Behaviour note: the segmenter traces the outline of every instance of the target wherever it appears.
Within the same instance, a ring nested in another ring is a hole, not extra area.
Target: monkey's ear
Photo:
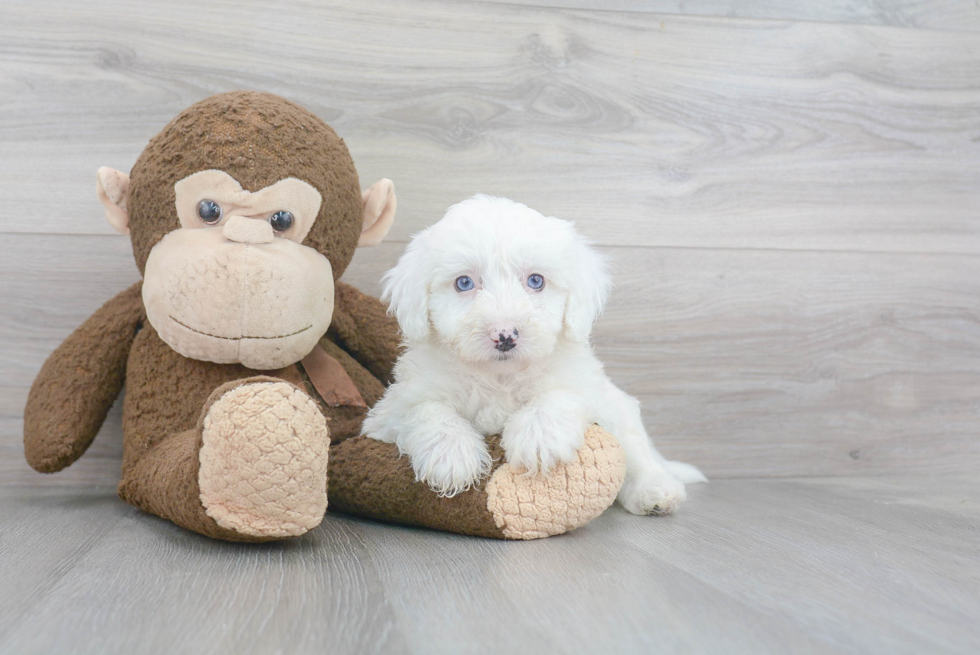
[[[362,193],[363,221],[358,247],[376,246],[382,241],[389,231],[394,220],[397,204],[393,181],[384,177]]]
[[[100,167],[97,172],[97,185],[96,190],[98,198],[105,208],[106,219],[117,232],[124,235],[129,235],[129,217],[127,209],[127,203],[130,179],[129,175],[118,170],[107,167]]]

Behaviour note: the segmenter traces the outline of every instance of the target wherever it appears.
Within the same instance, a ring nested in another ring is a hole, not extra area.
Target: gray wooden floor
[[[238,652],[967,653],[980,652],[980,98],[980,4],[972,0],[704,0],[340,1],[152,0],[0,0],[0,365],[0,653]],[[22,460],[22,411],[29,386],[45,357],[100,304],[138,278],[128,243],[107,226],[93,192],[95,170],[104,164],[128,171],[149,138],[184,107],[210,94],[240,88],[274,91],[301,103],[331,123],[347,141],[366,185],[381,177],[394,178],[399,194],[398,220],[386,244],[358,253],[345,279],[372,294],[412,233],[437,219],[448,205],[478,191],[506,195],[576,223],[613,261],[617,287],[596,332],[596,349],[616,382],[643,401],[646,425],[666,455],[698,464],[712,478],[673,519],[638,519],[614,508],[580,532],[532,544],[496,543],[331,516],[313,534],[292,544],[255,547],[211,542],[140,513],[114,498],[121,454],[118,406],[87,456],[62,474],[40,477]]]
[[[222,543],[193,534],[122,504],[109,488],[0,489],[0,546],[4,592],[0,598],[0,653],[370,653],[974,653],[980,651],[980,573],[980,493],[973,477],[899,477],[722,480],[696,488],[682,512],[672,518],[637,518],[616,507],[576,533],[537,542],[507,543],[385,525],[330,514],[321,526],[295,543],[259,546]]]

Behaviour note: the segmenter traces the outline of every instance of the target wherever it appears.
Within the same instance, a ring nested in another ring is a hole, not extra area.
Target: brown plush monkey
[[[339,509],[378,518],[503,538],[533,538],[562,532],[587,522],[612,502],[622,481],[623,459],[616,441],[594,427],[576,464],[530,479],[500,462],[480,488],[454,498],[440,498],[411,477],[411,468],[392,445],[357,437],[365,411],[382,395],[398,352],[398,329],[380,302],[338,281],[358,246],[379,244],[392,224],[397,204],[392,183],[383,179],[362,194],[355,168],[344,142],[322,121],[297,105],[271,94],[236,92],[211,97],[185,110],[148,144],[129,175],[110,169],[99,169],[97,191],[111,225],[130,238],[143,281],[108,301],[48,358],[32,387],[25,412],[25,452],[30,465],[41,472],[55,472],[73,463],[88,447],[125,382],[123,471],[118,494],[129,503],[202,534],[234,541],[261,541],[298,536],[319,524],[327,507],[329,462],[331,504]]]

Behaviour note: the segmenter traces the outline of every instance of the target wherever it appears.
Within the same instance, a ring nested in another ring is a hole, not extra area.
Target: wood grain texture
[[[569,9],[641,12],[672,15],[699,16],[790,21],[815,21],[833,23],[878,25],[895,27],[980,32],[980,6],[973,0],[891,0],[884,2],[873,0],[822,0],[818,2],[801,2],[797,0],[698,0],[694,2],[682,0],[549,0],[535,0],[516,2],[512,0],[483,0],[489,2]]]
[[[642,401],[647,428],[666,455],[698,464],[712,477],[847,475],[900,471],[971,472],[980,465],[980,305],[980,257],[972,255],[816,252],[615,247],[602,249],[612,259],[617,286],[595,332],[597,351],[615,382]],[[0,276],[7,281],[5,310],[0,327],[0,359],[7,374],[0,445],[8,455],[0,460],[0,484],[91,482],[114,484],[119,474],[110,461],[119,457],[119,417],[114,413],[90,453],[77,464],[86,470],[44,477],[32,473],[22,461],[20,419],[27,389],[45,357],[101,303],[138,278],[123,237],[10,235],[0,245]],[[402,243],[360,250],[344,279],[375,294],[381,273],[396,262]],[[40,270],[41,280],[15,274],[30,261]],[[62,286],[44,283],[44,279],[66,280]]]
[[[0,639],[28,615],[32,607],[44,601],[78,562],[99,546],[106,534],[126,516],[136,511],[114,497],[113,489],[33,489],[25,493],[5,488],[0,493],[0,574],[3,590],[0,599]]]
[[[980,493],[972,477],[907,477],[721,481],[697,487],[682,512],[672,518],[634,517],[615,507],[578,532],[537,542],[507,543],[385,525],[331,515],[311,534],[290,544],[240,545],[211,541],[129,508],[108,493],[61,490],[0,490],[0,539],[7,611],[0,613],[0,653],[213,652],[256,653],[700,653],[968,653],[980,648],[980,575],[976,564],[980,537]]]
[[[124,515],[94,546],[46,560],[33,559],[38,551],[16,551],[4,562],[4,569],[17,557],[29,557],[27,570],[40,577],[45,562],[61,567],[61,575],[40,598],[23,597],[19,615],[11,621],[6,614],[0,624],[0,652],[22,653],[27,652],[169,652],[300,653],[327,652],[356,653],[405,652],[374,570],[364,565],[363,543],[341,522],[326,522],[313,534],[299,541],[261,546],[222,543],[189,532],[124,505],[122,501],[102,495],[96,504],[125,508]],[[50,492],[40,496],[48,502],[38,502],[26,494],[0,503],[5,514],[25,506],[61,505],[63,516],[72,503]],[[57,530],[58,513],[43,516]],[[12,539],[6,544],[8,553],[22,544]]]
[[[296,2],[286,12],[260,1],[132,3],[122,12],[103,2],[50,1],[7,6],[0,30],[0,142],[6,155],[0,165],[9,200],[0,227],[5,232],[108,233],[92,195],[94,172],[101,164],[128,170],[148,139],[186,105],[218,91],[255,87],[289,96],[331,122],[349,143],[366,185],[384,175],[398,184],[401,211],[392,236],[399,241],[438,218],[448,205],[478,191],[511,196],[551,214],[578,221],[586,233],[606,245],[966,252],[980,252],[975,208],[980,198],[980,42],[974,34],[856,25],[659,16],[646,13],[579,11],[471,2]]]

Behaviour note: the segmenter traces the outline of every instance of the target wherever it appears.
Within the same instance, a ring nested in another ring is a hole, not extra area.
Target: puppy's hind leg
[[[627,468],[626,478],[617,498],[621,505],[631,513],[641,515],[655,514],[663,515],[672,513],[687,496],[684,483],[707,481],[696,467],[678,462],[667,461],[655,448],[642,423],[638,401],[612,386],[611,401],[618,413],[614,434],[625,452]]]
[[[653,447],[645,432],[627,431],[616,435],[626,455],[626,478],[617,498],[621,505],[631,513],[639,515],[657,514],[662,515],[672,513],[680,503],[687,498],[684,483],[673,475],[669,469],[666,462]]]

